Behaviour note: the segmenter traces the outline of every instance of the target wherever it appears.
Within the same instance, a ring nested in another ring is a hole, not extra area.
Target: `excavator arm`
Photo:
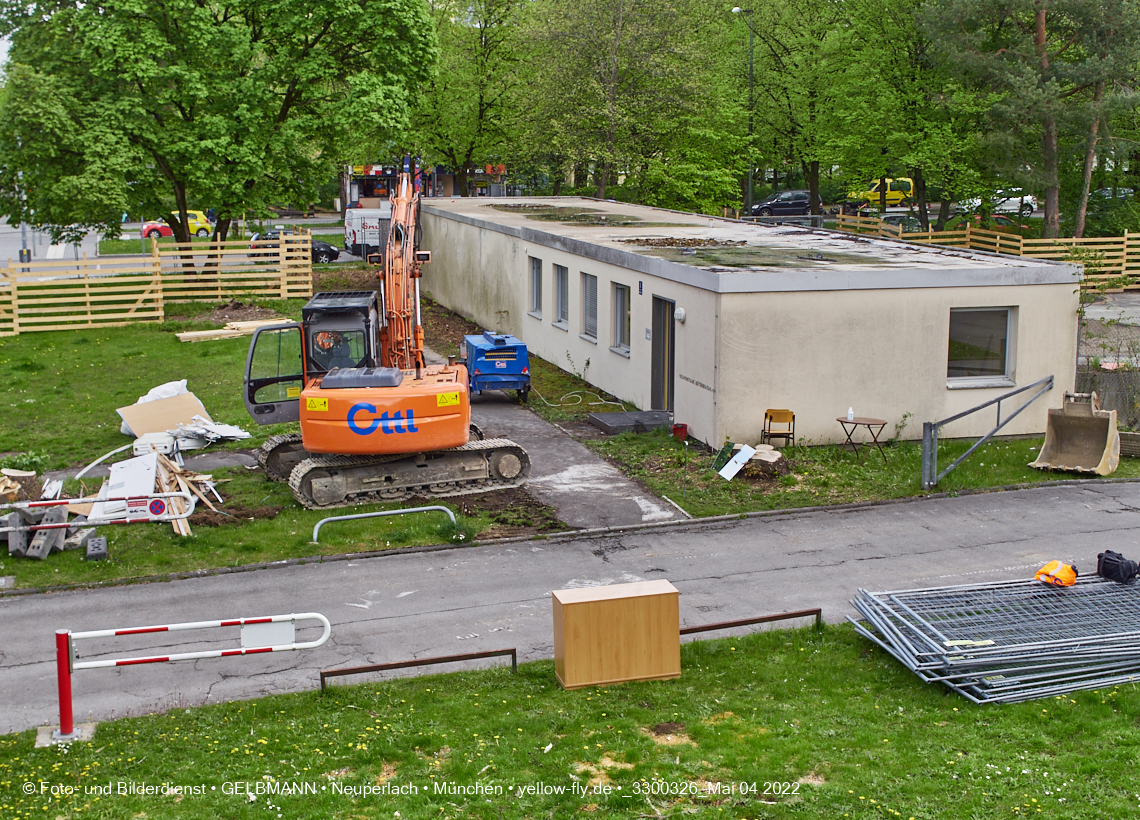
[[[384,256],[384,268],[381,274],[384,324],[380,334],[381,365],[403,370],[422,369],[424,365],[423,350],[423,332],[420,315],[419,281],[421,264],[430,260],[430,251],[417,251],[416,237],[419,195],[414,182],[415,170],[410,157],[405,157],[395,190],[391,196],[392,212],[389,235]]]

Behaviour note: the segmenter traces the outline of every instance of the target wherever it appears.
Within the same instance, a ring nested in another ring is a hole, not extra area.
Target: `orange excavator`
[[[242,396],[251,417],[261,425],[300,421],[301,434],[271,436],[258,453],[259,462],[269,478],[288,482],[295,497],[304,506],[315,509],[405,499],[416,495],[448,497],[525,484],[531,463],[525,449],[506,439],[487,439],[471,424],[467,369],[450,358],[447,365],[425,365],[419,294],[420,267],[430,261],[430,252],[416,249],[418,198],[411,159],[406,157],[392,200],[392,218],[377,291],[329,292],[316,294],[302,309],[302,322],[258,328],[250,344]]]

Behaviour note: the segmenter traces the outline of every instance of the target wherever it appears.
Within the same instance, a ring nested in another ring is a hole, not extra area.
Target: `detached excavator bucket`
[[[1038,458],[1029,465],[1033,468],[1091,473],[1108,476],[1118,468],[1120,453],[1120,441],[1115,411],[1101,411],[1096,393],[1086,394],[1072,394],[1066,392],[1062,409],[1049,409],[1045,441]]]

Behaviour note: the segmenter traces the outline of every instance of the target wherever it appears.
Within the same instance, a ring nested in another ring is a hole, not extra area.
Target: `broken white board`
[[[724,480],[732,480],[745,463],[749,461],[756,451],[753,447],[743,444],[740,448],[718,473]]]
[[[125,501],[98,501],[93,505],[89,520],[93,521],[133,519],[148,520],[147,498],[155,492],[158,453],[151,453],[111,464],[109,478],[100,489],[99,498],[141,497],[140,501],[129,503]]]

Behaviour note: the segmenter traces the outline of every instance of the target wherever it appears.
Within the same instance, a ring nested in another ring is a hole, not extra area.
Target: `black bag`
[[[1106,551],[1098,555],[1097,574],[1103,578],[1125,584],[1131,583],[1136,577],[1138,573],[1138,567],[1137,562],[1126,559],[1119,553],[1112,551]]]

